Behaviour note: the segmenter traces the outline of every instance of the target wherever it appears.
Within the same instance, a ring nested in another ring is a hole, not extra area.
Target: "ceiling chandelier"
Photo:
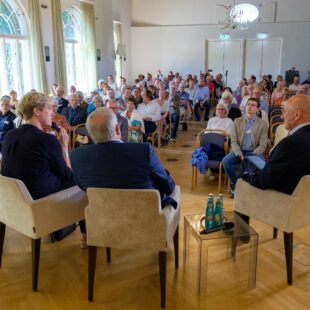
[[[223,21],[218,21],[220,29],[235,29],[244,30],[248,28],[251,23],[258,19],[260,11],[261,5],[259,5],[259,8],[251,4],[246,3],[238,4],[236,6],[236,1],[234,0],[232,6],[226,6],[221,4],[217,4],[218,7],[223,7],[226,11],[226,15]]]

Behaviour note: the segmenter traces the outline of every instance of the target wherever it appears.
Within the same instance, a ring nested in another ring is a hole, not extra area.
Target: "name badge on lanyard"
[[[248,129],[246,132],[246,134],[251,134],[251,129]]]

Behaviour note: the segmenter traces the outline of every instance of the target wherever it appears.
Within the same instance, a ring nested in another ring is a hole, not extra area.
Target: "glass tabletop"
[[[208,240],[224,238],[237,237],[249,236],[254,235],[258,235],[239,215],[234,212],[225,212],[225,222],[233,222],[234,227],[230,229],[223,229],[205,234],[202,233],[205,228],[204,225],[204,219],[205,215],[203,214],[185,215],[184,220],[185,225],[194,233],[196,237],[200,238],[202,240]]]

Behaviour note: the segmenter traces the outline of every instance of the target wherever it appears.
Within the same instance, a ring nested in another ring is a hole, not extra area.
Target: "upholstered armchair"
[[[172,197],[178,202],[178,208],[174,209],[172,206],[167,206],[162,210],[160,195],[157,190],[139,190],[119,189],[97,188],[87,188],[87,195],[90,203],[85,210],[85,214],[87,229],[87,241],[89,252],[89,287],[88,295],[89,301],[93,301],[94,280],[96,264],[96,259],[97,247],[115,248],[122,249],[145,249],[157,252],[159,253],[159,263],[161,294],[161,307],[165,308],[166,276],[166,253],[172,240],[174,241],[175,261],[175,268],[178,268],[178,238],[179,233],[178,229],[180,214],[180,189],[177,185]],[[108,262],[110,262],[110,253],[108,250]]]
[[[41,238],[53,232],[84,219],[84,209],[88,202],[86,194],[76,186],[64,190],[37,200],[33,200],[31,196],[23,182],[16,179],[0,176],[0,267],[1,265],[3,248],[6,226],[7,226],[31,238],[32,246],[32,290],[37,292]]]
[[[282,230],[284,234],[284,240],[287,274],[287,281],[290,286],[293,281],[292,277],[293,257],[293,232],[310,224],[310,175],[302,177],[292,195],[288,195],[274,190],[261,190],[240,179],[238,181],[236,187],[234,203],[234,210],[257,220],[261,221],[274,227],[274,238],[276,238],[278,229]]]

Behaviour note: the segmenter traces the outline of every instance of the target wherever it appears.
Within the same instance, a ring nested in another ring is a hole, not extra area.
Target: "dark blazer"
[[[9,131],[6,136],[2,145],[2,174],[5,176],[22,180],[29,191],[34,200],[59,191],[75,184],[71,170],[67,167],[63,157],[61,147],[57,139],[54,135],[44,132],[32,125],[24,124],[18,128]]]
[[[78,125],[86,122],[87,114],[87,113],[84,109],[79,106],[74,110],[69,106],[62,109],[62,115],[64,115],[71,127],[72,126],[76,126]]]
[[[165,170],[152,148],[149,144],[135,143],[122,143],[119,141],[110,141],[108,142],[85,146],[75,150],[70,154],[73,173],[77,183],[83,191],[90,187],[107,188],[132,189],[158,189],[160,193],[163,207],[170,204],[177,208],[176,202],[168,196],[175,190],[175,184],[168,171]]]
[[[16,117],[16,116],[13,112],[9,111],[3,115],[4,114],[0,113],[0,153],[1,151],[1,147],[5,136],[9,130],[14,129],[15,126],[13,121]]]
[[[292,194],[300,179],[305,175],[310,175],[310,169],[309,161],[310,155],[310,125],[306,125],[298,130],[293,134],[281,140],[271,153],[269,160],[263,170],[260,171],[252,175],[245,174],[242,178],[254,186],[263,189],[273,189],[288,194]]]
[[[117,116],[118,125],[119,125],[121,132],[121,140],[124,142],[128,142],[128,120],[124,117],[119,114],[115,115]]]
[[[58,106],[57,113],[61,114],[63,109],[69,105],[69,101],[66,99],[62,97],[63,98],[57,98],[59,99],[58,101],[56,97],[56,99],[58,102]]]

